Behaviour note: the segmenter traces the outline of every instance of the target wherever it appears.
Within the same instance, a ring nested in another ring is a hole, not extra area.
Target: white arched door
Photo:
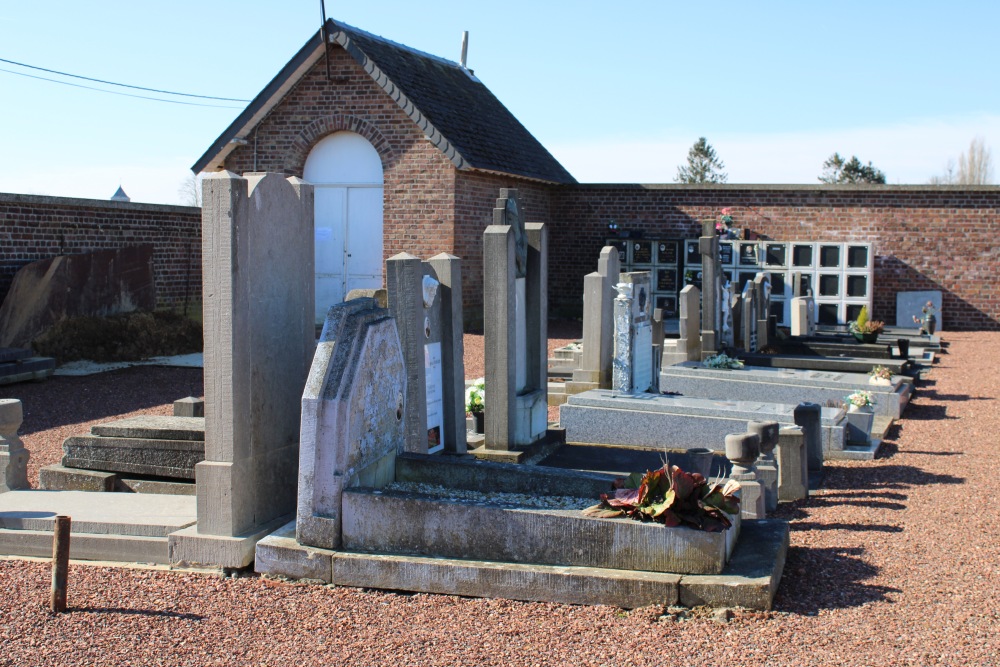
[[[374,147],[360,135],[350,132],[337,132],[323,139],[312,149],[305,163],[303,179],[315,186],[315,314],[317,323],[322,323],[330,306],[342,301],[350,289],[382,288],[383,230],[383,172],[380,158]]]

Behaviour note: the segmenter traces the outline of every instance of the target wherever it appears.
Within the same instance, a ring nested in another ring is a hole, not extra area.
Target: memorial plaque
[[[822,297],[836,297],[840,295],[840,274],[820,274],[818,280],[818,292],[817,296]]]
[[[846,320],[849,321],[856,320],[860,314],[862,308],[864,308],[867,304],[846,304]]]
[[[653,364],[652,353],[652,327],[648,320],[635,326],[632,364],[632,378],[633,384],[631,393],[639,393],[648,391],[652,385],[653,376],[652,369]]]
[[[632,241],[632,265],[648,265],[652,263],[653,253],[653,242],[648,240]]]
[[[787,245],[782,243],[765,243],[765,264],[768,266],[777,266],[782,267],[786,266],[787,254]]]
[[[756,275],[756,272],[747,272],[745,271],[738,274],[738,285],[740,292],[745,287],[748,282],[752,283]]]
[[[868,275],[848,275],[846,278],[846,296],[849,298],[866,298],[868,295]]]
[[[691,269],[685,270],[684,279],[684,285],[693,285],[701,289],[702,285],[702,277],[703,275],[701,270]]]
[[[659,241],[657,244],[657,253],[656,260],[658,264],[665,265],[676,265],[678,261],[678,242],[674,241]]]
[[[677,275],[677,270],[674,268],[661,268],[656,270],[656,279],[655,290],[659,292],[678,292]]]
[[[739,245],[739,266],[757,266],[759,262],[758,259],[758,244],[753,242],[741,242]]]
[[[821,268],[838,268],[841,264],[841,245],[820,245],[820,260],[819,264]]]
[[[847,250],[847,267],[858,269],[868,268],[869,264],[869,246],[862,246],[850,245]]]
[[[792,249],[792,263],[793,267],[803,267],[808,268],[813,266],[814,259],[813,254],[813,248],[812,244],[793,244]]]
[[[437,342],[424,345],[425,359],[425,377],[427,428],[427,453],[434,453],[444,448],[444,424],[442,360],[441,343]]]
[[[687,240],[685,243],[685,266],[700,266],[702,262],[700,250],[700,245],[698,240]]]
[[[724,266],[734,266],[734,250],[733,243],[729,242],[720,242],[719,247],[719,252],[720,264]]]
[[[785,325],[785,301],[771,301],[769,306],[770,314],[776,317],[776,320],[779,325]]]

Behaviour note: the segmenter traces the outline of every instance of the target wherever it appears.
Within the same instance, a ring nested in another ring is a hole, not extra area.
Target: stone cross
[[[494,210],[494,223],[484,231],[484,300],[485,376],[488,400],[485,410],[485,447],[489,450],[510,451],[533,444],[545,436],[547,425],[547,230],[543,223],[524,223],[517,189],[501,189]]]
[[[30,454],[16,433],[23,422],[23,410],[21,401],[16,399],[0,399],[0,493],[20,489],[26,489],[30,487],[27,477],[27,465]]]
[[[717,353],[719,349],[719,315],[719,289],[720,273],[718,265],[719,253],[719,239],[715,229],[715,221],[703,221],[702,235],[699,240],[699,246],[702,262],[702,294],[701,361]]]
[[[614,285],[619,282],[620,264],[617,248],[606,246],[601,251],[598,263],[598,271],[584,276],[583,325],[583,348],[581,358],[581,368],[574,370],[573,378],[574,382],[584,382],[593,383],[594,387],[611,388],[611,365],[614,331],[613,303],[615,294]]]
[[[388,307],[396,322],[406,364],[407,384],[405,426],[406,436],[405,451],[420,453],[435,453],[441,451],[463,455],[467,450],[464,401],[464,355],[461,274],[461,259],[441,252],[426,262],[408,253],[400,253],[386,261],[386,276]]]

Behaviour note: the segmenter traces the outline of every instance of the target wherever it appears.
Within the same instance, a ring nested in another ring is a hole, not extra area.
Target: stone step
[[[96,425],[91,428],[91,435],[104,437],[161,440],[205,441],[205,419],[201,417],[153,416],[139,416]]]
[[[195,465],[204,460],[205,454],[204,442],[189,440],[165,440],[101,436],[74,436],[64,440],[62,465],[71,468],[193,480]]]
[[[0,555],[48,557],[52,554],[52,524],[56,515],[70,516],[72,520],[70,557],[75,559],[132,562],[168,563],[168,535],[196,522],[196,502],[194,496],[177,496],[132,494],[94,493],[83,491],[30,491],[0,493]]]
[[[20,348],[0,347],[0,363],[16,361],[29,358],[29,357],[34,356],[32,350],[27,348]]]
[[[0,384],[7,384],[35,380],[44,380],[53,374],[56,364],[56,359],[45,357],[29,357],[0,363]]]

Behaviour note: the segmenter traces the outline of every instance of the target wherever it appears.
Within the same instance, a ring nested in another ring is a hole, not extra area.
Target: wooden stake
[[[56,516],[54,520],[54,530],[51,589],[50,605],[52,612],[57,613],[65,612],[67,605],[67,591],[68,565],[70,549],[71,517],[65,516]]]

